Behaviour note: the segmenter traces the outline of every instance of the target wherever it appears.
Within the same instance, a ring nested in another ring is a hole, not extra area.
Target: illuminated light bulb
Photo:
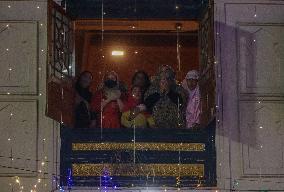
[[[222,75],[218,75],[219,79],[221,76]]]
[[[255,38],[253,41],[256,42]]]
[[[138,51],[135,51],[135,54],[138,54]]]
[[[132,29],[135,29],[137,27],[133,26],[132,25]]]
[[[73,67],[71,66],[67,67],[70,69]]]
[[[261,102],[262,101],[258,101],[259,105]]]
[[[37,172],[41,173],[43,171],[40,170]]]
[[[11,113],[10,116],[13,116],[13,113]]]
[[[41,181],[40,177],[38,180],[38,183],[42,182]]]
[[[260,147],[261,148],[263,148],[262,144]]]
[[[42,49],[41,51],[43,52],[45,50]]]
[[[44,166],[45,164],[45,162],[42,162],[41,165]]]
[[[44,186],[46,187],[47,185],[45,182]]]
[[[124,51],[123,51],[116,50],[112,51],[112,56],[123,56],[124,55]]]
[[[257,14],[254,14],[254,17],[257,17]]]
[[[216,34],[219,35],[218,31]]]
[[[37,10],[38,9],[41,7],[37,6]]]
[[[43,26],[42,22],[40,25],[41,26]]]
[[[9,24],[7,24],[6,26],[8,29],[9,25]]]
[[[261,126],[258,128],[262,129],[264,127]]]
[[[39,70],[41,70],[40,66],[38,69]]]
[[[15,158],[10,159],[13,161],[14,159]]]
[[[217,64],[217,61],[214,61],[214,64]]]
[[[8,47],[7,49],[6,47],[6,51],[9,51]]]
[[[10,95],[10,92],[7,92],[8,95]]]
[[[104,56],[103,54],[102,58],[106,57]]]
[[[9,71],[12,71],[12,68],[9,68]]]
[[[46,141],[45,137],[43,140],[44,141]]]
[[[9,6],[8,4],[8,8],[11,8],[10,4]]]
[[[175,9],[179,9],[179,6],[175,6]]]
[[[8,138],[8,141],[11,141],[11,138]]]
[[[47,159],[47,156],[43,157],[46,159]]]
[[[17,182],[15,183],[20,183],[19,179],[14,180]]]
[[[106,15],[106,12],[102,13],[105,15]]]
[[[34,188],[38,187],[36,186],[38,185],[34,185]]]
[[[39,93],[39,96],[42,96],[42,93]]]
[[[164,189],[165,192],[168,190],[166,189]]]

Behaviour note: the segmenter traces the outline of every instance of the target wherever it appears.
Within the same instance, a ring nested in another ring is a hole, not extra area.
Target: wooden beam
[[[198,21],[182,20],[137,20],[115,19],[106,19],[102,22],[102,20],[94,19],[86,20],[76,20],[75,23],[75,30],[99,31],[103,30],[102,29],[102,25],[103,23],[103,29],[106,31],[175,31],[178,25],[182,26],[181,27],[180,31],[182,32],[191,31],[197,31],[199,27],[199,25]]]

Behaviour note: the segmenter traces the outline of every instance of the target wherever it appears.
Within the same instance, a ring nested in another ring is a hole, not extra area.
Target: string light
[[[10,4],[9,6],[8,4],[8,8],[11,8]]]
[[[38,9],[41,7],[37,6],[37,10]]]

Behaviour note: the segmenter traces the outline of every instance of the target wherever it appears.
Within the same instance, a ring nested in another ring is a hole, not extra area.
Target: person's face
[[[162,78],[160,81],[160,89],[163,90],[169,90],[169,80],[168,82],[167,78],[163,77]]]
[[[135,78],[134,81],[134,85],[141,86],[142,88],[145,84],[145,78],[144,74],[140,73],[138,73]]]
[[[112,74],[108,74],[107,79],[108,80],[110,80],[117,81],[116,76]]]
[[[190,90],[194,90],[197,86],[198,82],[198,80],[194,79],[187,79],[187,83],[188,87]]]
[[[82,75],[80,79],[80,83],[81,87],[86,88],[90,86],[92,81],[92,75],[90,73],[86,73]]]
[[[164,64],[161,68],[161,72],[167,72],[165,71],[169,70],[169,66],[165,65]]]
[[[141,89],[138,87],[134,87],[132,90],[132,95],[135,99],[140,100],[141,100],[142,96]]]

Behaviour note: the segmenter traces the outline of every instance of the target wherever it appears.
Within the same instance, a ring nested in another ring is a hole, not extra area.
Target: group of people
[[[106,73],[102,82],[93,94],[90,89],[93,77],[91,73],[87,71],[81,73],[77,80],[75,85],[76,93],[75,128],[129,128],[133,127],[138,128],[196,128],[200,126],[201,105],[199,88],[198,83],[199,76],[196,70],[189,71],[180,85],[176,83],[176,79],[174,70],[169,65],[165,65],[160,67],[156,75],[150,78],[146,72],[142,71],[137,71],[132,78],[131,88],[128,90],[123,82],[119,78],[117,73],[113,71]]]

